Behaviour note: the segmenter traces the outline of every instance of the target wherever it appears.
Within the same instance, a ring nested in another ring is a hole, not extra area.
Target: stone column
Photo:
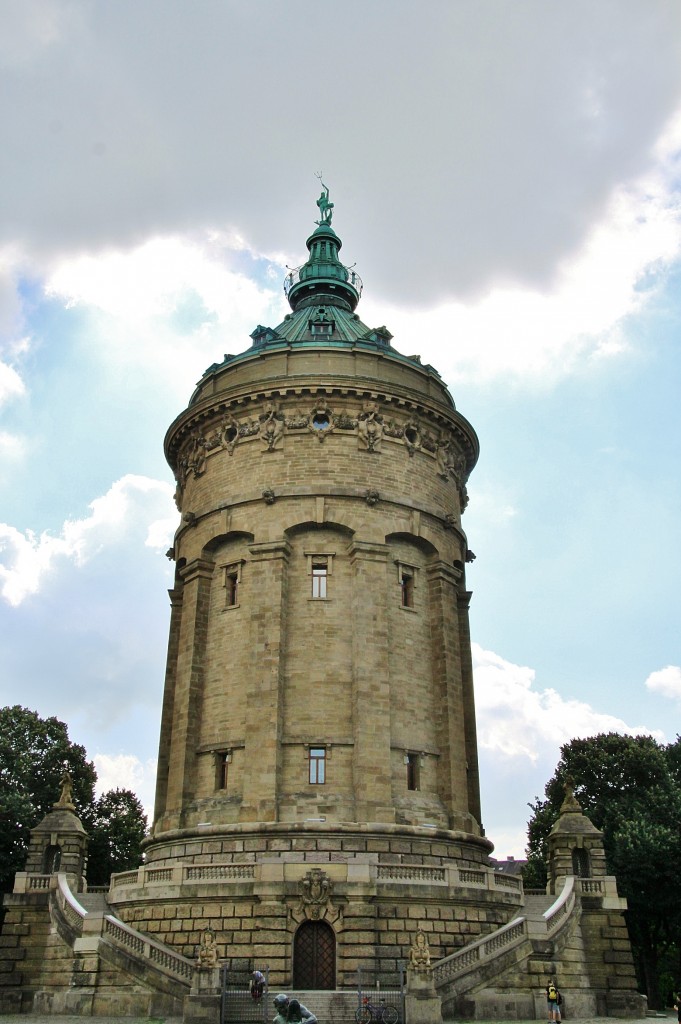
[[[438,743],[440,750],[438,773],[439,795],[450,816],[450,827],[471,832],[473,824],[470,817],[466,761],[466,712],[462,673],[461,641],[458,612],[457,589],[462,571],[450,564],[438,561],[427,568],[430,593],[433,680],[437,705],[440,709]]]
[[[173,705],[172,749],[173,757],[169,766],[166,802],[167,815],[172,815],[188,805],[195,797],[196,751],[200,729],[210,594],[214,563],[197,557],[186,564],[180,572],[183,580],[183,593]],[[166,827],[181,825],[185,822],[173,820],[165,823]]]
[[[388,653],[389,641],[386,598],[388,545],[354,540],[348,549],[353,570],[352,606],[353,650],[352,708],[354,749],[353,758],[353,783],[356,821],[394,822],[395,814],[392,797],[391,758],[391,702]]]
[[[287,566],[291,547],[285,539],[252,544],[249,548],[252,560],[252,582],[251,587],[253,607],[259,610],[251,616],[249,641],[252,654],[251,678],[243,681],[247,692],[247,712],[245,746],[245,765],[258,765],[258,769],[245,771],[243,797],[240,815],[242,821],[278,821],[278,793],[277,784],[281,755],[281,735],[283,720],[283,688],[287,606]]]
[[[457,595],[459,631],[459,647],[461,654],[461,669],[464,715],[465,749],[467,764],[468,809],[480,826],[483,833],[482,824],[476,720],[469,617],[469,607],[472,594],[468,591],[459,591]]]
[[[165,813],[167,800],[168,777],[170,761],[170,748],[173,724],[174,704],[182,611],[183,586],[182,581],[178,580],[176,587],[168,591],[171,604],[171,615],[160,735],[154,814],[154,822]]]

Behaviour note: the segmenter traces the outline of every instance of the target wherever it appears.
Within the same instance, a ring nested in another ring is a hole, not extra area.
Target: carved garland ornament
[[[217,449],[226,450],[230,456],[242,438],[259,435],[265,453],[281,449],[285,433],[290,430],[308,429],[322,443],[334,430],[357,431],[359,449],[374,454],[380,453],[384,436],[402,440],[410,457],[422,450],[434,455],[437,473],[442,479],[453,481],[459,494],[462,512],[469,502],[466,488],[467,474],[466,458],[451,432],[436,437],[414,416],[401,424],[392,419],[385,420],[377,402],[367,401],[356,418],[345,412],[336,414],[323,398],[316,402],[308,414],[302,414],[294,410],[287,417],[272,400],[267,402],[258,418],[239,421],[231,414],[224,417],[206,436],[195,429],[181,450],[177,460],[175,502],[180,512],[184,487],[189,476],[197,478],[205,472],[207,454]]]

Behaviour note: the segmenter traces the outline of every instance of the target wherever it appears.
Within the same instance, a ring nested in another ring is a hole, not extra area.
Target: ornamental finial
[[[314,174],[322,185],[322,191],[317,203],[320,213],[320,220],[314,222],[319,226],[331,226],[332,214],[334,204],[329,201],[329,188],[324,183],[322,179],[322,172]]]

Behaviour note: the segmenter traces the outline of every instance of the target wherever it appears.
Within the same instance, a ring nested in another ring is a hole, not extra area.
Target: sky
[[[329,186],[344,262],[356,265],[366,287],[358,312],[368,326],[388,325],[396,349],[435,365],[481,438],[463,525],[477,560],[468,567],[484,826],[500,857],[523,855],[530,802],[542,795],[566,741],[611,730],[675,740],[681,719],[680,540],[681,482],[681,6],[674,0],[431,0],[293,1],[255,0],[0,0],[0,700],[59,717],[97,765],[99,790],[128,786],[152,809],[173,566],[165,556],[178,520],[162,438],[207,366],[247,347],[255,325],[277,326],[287,311],[282,286],[287,266],[299,266],[317,213],[318,172]]]

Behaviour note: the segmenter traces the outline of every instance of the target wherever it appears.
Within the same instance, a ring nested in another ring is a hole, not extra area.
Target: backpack
[[[556,991],[556,1002],[559,1007],[562,1003],[562,997],[559,991]]]

